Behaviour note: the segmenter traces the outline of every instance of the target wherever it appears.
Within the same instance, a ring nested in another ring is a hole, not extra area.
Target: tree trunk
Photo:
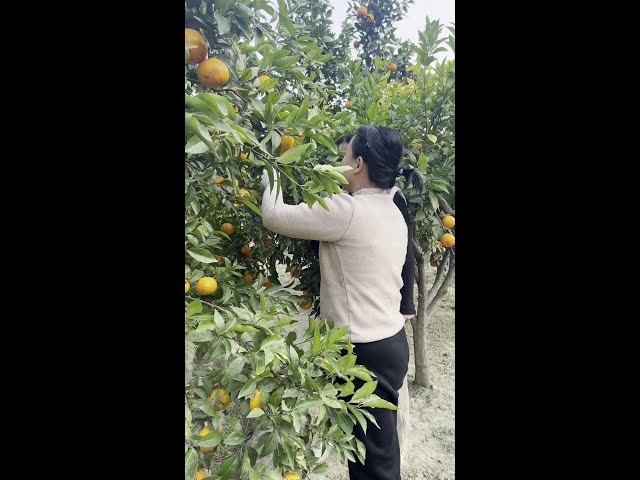
[[[429,388],[430,384],[430,377],[427,350],[427,334],[426,329],[427,325],[426,318],[427,305],[426,301],[427,287],[427,264],[423,255],[417,258],[418,286],[418,307],[416,316],[411,321],[413,331],[415,374],[415,384]]]
[[[433,285],[428,290],[427,281],[427,261],[418,246],[414,241],[414,249],[417,262],[418,306],[416,317],[411,320],[413,332],[414,348],[415,380],[416,384],[427,388],[431,387],[427,347],[427,331],[428,321],[436,308],[442,300],[455,278],[455,256],[448,250],[439,266]]]

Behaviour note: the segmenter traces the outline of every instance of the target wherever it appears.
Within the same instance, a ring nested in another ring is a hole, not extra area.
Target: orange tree
[[[334,115],[327,107],[327,90],[319,72],[331,57],[314,38],[303,34],[291,19],[295,14],[294,2],[279,0],[277,10],[264,0],[186,1],[185,6],[185,471],[185,478],[231,479],[298,478],[327,469],[318,458],[326,451],[336,453],[342,461],[365,457],[364,445],[351,434],[356,423],[365,429],[375,420],[366,408],[396,408],[373,394],[377,381],[359,364],[343,329],[311,321],[301,339],[292,329],[297,308],[317,310],[318,277],[317,263],[307,243],[280,237],[263,229],[258,206],[260,196],[259,179],[263,167],[278,181],[279,193],[288,201],[325,204],[324,196],[340,193],[343,167],[332,165],[337,157],[334,134],[352,129],[357,115],[349,110]],[[286,267],[295,281],[288,285],[280,285],[277,265]],[[356,377],[366,383],[355,392]]]
[[[376,57],[385,58],[394,58],[397,66],[402,66],[407,62],[411,46],[410,42],[400,42],[395,34],[396,28],[394,24],[401,20],[414,0],[374,0],[363,2],[356,0],[349,0],[349,8],[346,21],[349,25],[353,25],[355,29],[354,41],[358,42],[357,52],[359,57],[363,59],[367,67],[372,68]],[[396,73],[392,73],[391,79],[402,74],[403,69]]]

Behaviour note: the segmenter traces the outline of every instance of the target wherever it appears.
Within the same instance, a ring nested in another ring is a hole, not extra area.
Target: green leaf
[[[437,142],[437,138],[436,136],[431,134],[427,134],[427,137],[431,142],[435,144]]]
[[[269,78],[269,79],[263,82],[259,87],[259,91],[264,92],[268,91],[272,89],[276,86],[278,82],[278,78]]]
[[[256,388],[257,382],[255,379],[250,379],[241,389],[238,394],[238,399],[249,396],[250,395],[254,392]]]
[[[306,95],[300,107],[296,116],[296,121],[303,119],[306,119],[308,114],[309,100],[309,95]]]
[[[380,428],[374,416],[368,411],[364,409],[363,409],[359,411],[372,423],[378,428]]]
[[[255,466],[256,461],[258,457],[258,453],[256,449],[252,447],[248,447],[247,450],[247,454],[250,458],[251,466]]]
[[[326,203],[325,199],[314,193],[312,195],[318,202],[322,207],[324,210],[329,211],[329,209]]]
[[[209,447],[218,446],[221,442],[223,437],[222,433],[216,430],[211,432],[197,441],[197,445],[201,447]]]
[[[367,426],[367,422],[363,414],[356,408],[348,404],[347,405],[348,410],[355,416],[355,417],[362,429],[366,436]]]
[[[322,463],[317,465],[312,469],[312,473],[317,474],[321,474],[327,472],[329,469],[329,464],[327,463]]]
[[[226,461],[221,465],[216,474],[220,476],[220,480],[229,480],[234,477],[240,465],[240,461],[238,455],[233,455]]]
[[[345,374],[347,375],[351,375],[361,380],[369,382],[373,380],[370,374],[364,367],[360,366],[356,366],[346,370]]]
[[[258,407],[259,408],[255,408],[252,410],[250,412],[247,416],[247,418],[254,418],[259,417],[263,415],[265,415],[265,413],[262,409]]]
[[[366,399],[362,402],[364,406],[372,408],[383,408],[393,410],[398,410],[398,407],[390,402],[382,399],[376,395],[372,395]]]
[[[273,62],[273,66],[275,66],[281,68],[286,68],[291,66],[297,63],[301,56],[301,55],[297,54],[299,55],[286,56],[279,58],[275,59]]]
[[[246,437],[243,433],[233,432],[224,440],[224,444],[226,445],[233,446],[241,444],[245,439]]]
[[[292,421],[294,429],[295,432],[299,434],[301,430],[302,422],[302,416],[299,411],[295,410],[294,409],[291,413]],[[285,444],[285,448],[286,450],[286,446]]]
[[[260,453],[259,458],[262,458],[272,453],[276,448],[278,444],[277,432],[274,430],[270,434],[262,447]]]
[[[202,92],[197,96],[215,110],[219,112],[223,116],[228,116],[232,118],[236,117],[235,111],[233,105],[224,97],[220,95],[212,93],[208,93]]]
[[[224,35],[230,31],[231,27],[231,22],[225,17],[221,13],[221,12],[216,10],[214,14],[217,23],[219,35]]]
[[[341,397],[345,397],[350,395],[354,393],[354,389],[355,387],[353,383],[354,382],[348,381],[343,387],[341,392],[339,396]]]
[[[193,331],[186,335],[186,339],[196,343],[203,342],[207,342],[213,340],[214,336],[211,331]]]
[[[353,423],[351,418],[345,413],[339,412],[337,417],[338,423],[343,432],[349,435],[352,434],[354,424]]]
[[[272,335],[264,340],[261,344],[260,350],[273,350],[278,348],[284,345],[285,341],[283,337],[279,335]]]
[[[351,397],[350,403],[355,403],[360,400],[364,398],[369,397],[375,390],[377,386],[378,382],[376,381],[369,381],[356,391],[352,398]]]
[[[318,325],[318,323],[314,324],[314,334],[312,348],[312,354],[317,356],[320,352],[321,348],[321,343]]]
[[[214,320],[218,328],[221,329],[223,328],[225,324],[224,320],[219,312],[217,310],[215,311],[214,312]]]
[[[437,212],[439,208],[439,202],[437,197],[435,193],[431,191],[428,192],[428,193],[430,201],[431,201],[431,205],[433,209],[433,210]]]
[[[190,303],[187,309],[187,317],[190,317],[196,314],[202,313],[203,309],[203,304],[198,298]]]
[[[193,248],[191,249],[187,249],[187,253],[193,258],[199,262],[207,264],[216,262],[216,258],[213,254],[206,250],[201,248]]]
[[[224,382],[227,383],[241,372],[244,366],[245,362],[245,357],[238,357],[232,361],[225,371],[223,379]]]
[[[276,160],[280,163],[286,165],[293,163],[299,160],[306,151],[310,144],[304,144],[302,145],[298,145],[294,147],[287,151]]]
[[[418,168],[421,172],[425,173],[428,165],[428,159],[424,152],[421,152],[419,157],[418,164]]]
[[[293,24],[289,19],[289,15],[287,5],[285,0],[278,0],[279,16],[279,20],[280,24],[284,26],[292,37],[295,37],[296,33],[295,28]]]
[[[322,399],[325,405],[331,408],[336,409],[341,409],[344,405],[334,398],[333,398],[326,396],[322,396]]]
[[[194,448],[189,448],[185,456],[185,477],[190,479],[195,477],[195,474],[198,466],[198,462],[199,456],[197,452]]]
[[[306,135],[322,145],[326,147],[334,154],[338,155],[337,145],[331,140],[325,136],[320,134],[314,134],[310,133]]]
[[[201,154],[209,150],[209,147],[197,136],[192,136],[189,140],[185,146],[185,152],[192,154]]]
[[[283,398],[297,398],[299,394],[299,392],[297,389],[293,388],[287,388],[283,393]]]
[[[261,219],[263,215],[260,210],[257,206],[256,204],[249,200],[246,200],[244,203],[245,207],[246,206],[259,216]]]
[[[294,406],[293,410],[297,411],[306,410],[323,405],[323,400],[321,399],[316,398],[312,399],[307,399],[300,402]]]

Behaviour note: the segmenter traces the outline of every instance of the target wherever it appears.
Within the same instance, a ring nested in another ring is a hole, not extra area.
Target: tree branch
[[[451,255],[450,260],[450,265],[449,270],[445,279],[433,299],[429,304],[427,308],[426,314],[427,320],[433,311],[437,306],[446,293],[455,278],[455,257]]]
[[[212,308],[217,309],[221,311],[226,312],[226,309],[225,309],[221,307],[205,301],[204,300],[200,300],[202,304],[204,304]],[[186,296],[184,297],[190,300],[195,300],[195,298],[188,296]],[[188,306],[188,304],[189,303],[185,302],[185,306]]]
[[[439,289],[443,281],[443,276],[447,265],[447,261],[450,255],[450,249],[447,249],[442,260],[438,266],[437,271],[436,277],[433,284],[431,288],[427,294],[426,302],[427,308],[428,308]]]
[[[446,213],[450,215],[453,215],[453,210],[447,202],[441,195],[437,194],[436,194],[441,209]]]

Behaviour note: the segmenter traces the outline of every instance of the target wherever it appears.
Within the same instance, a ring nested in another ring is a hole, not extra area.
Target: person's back
[[[404,284],[401,276],[407,245],[406,223],[392,198],[380,188],[368,188],[357,191],[351,198],[343,194],[345,203],[344,216],[350,218],[347,228],[337,241],[320,241],[320,263],[322,273],[320,299],[320,315],[322,319],[332,320],[339,326],[349,326],[350,338],[353,343],[366,343],[390,337],[402,329],[404,325],[404,319],[398,308],[401,297],[400,290]]]

